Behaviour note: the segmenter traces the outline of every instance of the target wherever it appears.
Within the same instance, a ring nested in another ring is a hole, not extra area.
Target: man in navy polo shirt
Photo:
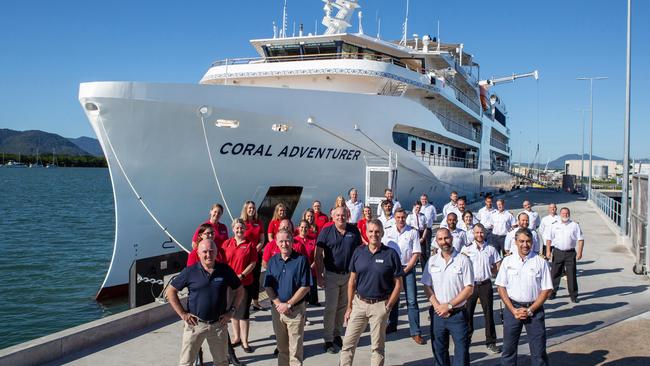
[[[227,352],[228,336],[227,325],[243,297],[243,288],[237,275],[227,264],[216,262],[217,248],[214,242],[209,239],[205,239],[198,243],[197,251],[201,262],[184,269],[179,275],[172,280],[166,292],[167,299],[172,307],[184,322],[184,328],[179,365],[191,365],[196,358],[203,341],[207,340],[215,365],[228,365]],[[189,289],[188,307],[187,311],[183,308],[178,296],[178,292],[186,287]],[[228,298],[235,299],[228,305]],[[234,295],[229,293],[228,288],[234,291]]]
[[[281,228],[276,235],[276,242],[280,250],[279,254],[274,255],[269,261],[264,284],[268,295],[273,304],[272,311],[273,328],[276,336],[278,353],[278,366],[293,365],[302,365],[303,359],[303,342],[305,319],[305,296],[309,293],[310,277],[310,266],[306,256],[293,251],[293,236],[291,231]]]
[[[315,258],[317,269],[317,277],[319,286],[325,288],[324,331],[325,351],[332,354],[338,352],[334,345],[341,348],[342,344],[343,325],[346,308],[348,302],[347,293],[350,260],[355,249],[361,245],[361,238],[357,225],[347,223],[347,217],[346,208],[338,207],[333,212],[334,225],[323,228],[318,237]]]
[[[401,279],[404,274],[399,256],[396,251],[382,244],[383,230],[381,222],[376,219],[371,219],[367,225],[368,246],[361,246],[356,249],[352,257],[349,268],[350,272],[350,278],[348,286],[348,301],[345,319],[347,326],[340,357],[340,366],[351,366],[360,336],[370,322],[371,340],[371,366],[380,366],[384,364],[385,344],[385,333],[388,315],[397,302],[401,289]]]

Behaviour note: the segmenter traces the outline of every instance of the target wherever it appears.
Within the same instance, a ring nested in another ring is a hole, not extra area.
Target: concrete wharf
[[[579,304],[570,303],[564,280],[556,299],[548,301],[545,306],[549,356],[553,365],[650,365],[650,345],[646,336],[650,327],[650,282],[647,277],[634,274],[632,270],[634,258],[630,250],[622,241],[615,226],[591,203],[578,196],[565,193],[539,190],[519,190],[506,194],[507,207],[516,215],[523,200],[528,198],[542,217],[546,215],[547,206],[551,201],[571,209],[573,219],[579,222],[584,231],[585,245],[583,259],[578,262]],[[178,363],[181,340],[182,323],[167,305],[151,304],[0,351],[0,364],[12,365],[48,363],[54,365],[173,365]],[[420,313],[422,330],[427,339],[427,345],[417,345],[409,338],[406,308],[400,309],[399,331],[388,336],[386,346],[386,365],[431,365],[433,361],[429,337],[428,306],[421,287],[419,291]],[[278,364],[273,354],[275,346],[269,310],[252,313],[250,339],[255,352],[248,355],[237,349],[238,358],[248,365],[261,366]],[[308,317],[312,324],[305,327],[305,365],[338,365],[338,355],[322,353],[322,308],[308,308]],[[484,345],[483,316],[478,308],[475,318],[476,329],[470,351],[472,365],[499,365],[499,356],[490,354]],[[369,333],[362,335],[355,357],[355,365],[363,365],[369,361]],[[529,364],[527,339],[524,332],[519,352],[521,365]],[[498,343],[501,344],[502,329],[499,313],[500,301],[495,301]],[[207,362],[212,360],[205,344],[204,353]],[[319,296],[323,304],[324,293]]]

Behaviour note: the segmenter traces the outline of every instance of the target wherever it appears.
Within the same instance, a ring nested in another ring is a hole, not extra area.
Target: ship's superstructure
[[[364,34],[348,32],[359,2],[350,0],[324,0],[326,33],[321,35],[303,35],[286,37],[286,26],[271,38],[250,41],[260,57],[219,60],[210,67],[198,85],[115,82],[82,83],[79,99],[104,149],[108,161],[115,194],[117,230],[114,255],[103,289],[109,290],[126,283],[128,270],[133,260],[178,250],[179,246],[189,249],[189,238],[212,202],[221,202],[226,208],[225,223],[238,216],[244,200],[257,202],[262,215],[267,217],[276,203],[287,203],[294,220],[317,198],[327,207],[336,197],[354,187],[373,204],[386,186],[393,186],[403,207],[408,207],[424,192],[439,206],[453,189],[473,199],[482,193],[511,188],[509,134],[506,105],[487,89],[496,80],[480,80],[480,66],[462,45],[442,43],[427,35],[390,43]]]

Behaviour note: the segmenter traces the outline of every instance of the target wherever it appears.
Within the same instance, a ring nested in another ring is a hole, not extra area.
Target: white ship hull
[[[118,287],[128,283],[128,271],[134,260],[178,251],[178,246],[163,248],[162,243],[170,239],[161,226],[186,248],[190,248],[190,239],[197,225],[206,219],[209,206],[217,201],[227,207],[222,221],[229,226],[231,217],[238,217],[244,200],[252,200],[259,204],[271,186],[302,186],[302,194],[293,215],[294,222],[315,199],[322,200],[324,209],[328,209],[337,195],[345,194],[351,187],[357,187],[364,198],[366,159],[386,156],[388,150],[398,153],[398,181],[396,197],[406,208],[425,192],[440,210],[451,189],[473,198],[480,192],[511,188],[511,178],[504,172],[490,172],[489,149],[485,138],[481,145],[479,169],[429,167],[413,154],[393,142],[392,132],[395,124],[403,124],[444,134],[449,134],[430,111],[406,98],[334,92],[258,87],[178,84],[154,84],[123,82],[82,83],[79,98],[106,154],[115,196],[116,230],[113,257],[102,290]],[[239,121],[239,128],[215,127],[216,119]],[[288,132],[278,132],[271,128],[275,124],[288,125]],[[203,122],[198,111],[202,106],[207,112]],[[89,108],[89,102],[99,109]]]

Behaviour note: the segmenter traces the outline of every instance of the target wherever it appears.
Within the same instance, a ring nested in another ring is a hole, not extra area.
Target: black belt
[[[450,316],[453,315],[454,315],[460,312],[465,311],[466,307],[464,304],[463,306],[454,308],[449,311]]]
[[[325,269],[329,272],[336,273],[334,274],[344,275],[349,273],[349,271],[343,270],[335,270]]]
[[[373,304],[384,301],[388,299],[388,295],[387,297],[379,298],[373,298],[375,299],[367,298],[363,297],[358,294],[357,293],[357,298],[362,301],[368,304]]]
[[[534,304],[534,302],[519,302],[512,299],[510,299],[510,300],[514,307],[515,306],[521,307],[528,308]]]
[[[575,252],[575,249],[563,250],[556,248],[558,247],[553,247],[554,250],[557,250],[563,252]]]
[[[491,279],[489,278],[483,281],[481,281],[475,282],[475,285],[484,285],[490,283],[491,283]]]
[[[197,317],[197,321],[200,323],[204,323],[210,325],[218,322],[220,320],[203,320]]]

